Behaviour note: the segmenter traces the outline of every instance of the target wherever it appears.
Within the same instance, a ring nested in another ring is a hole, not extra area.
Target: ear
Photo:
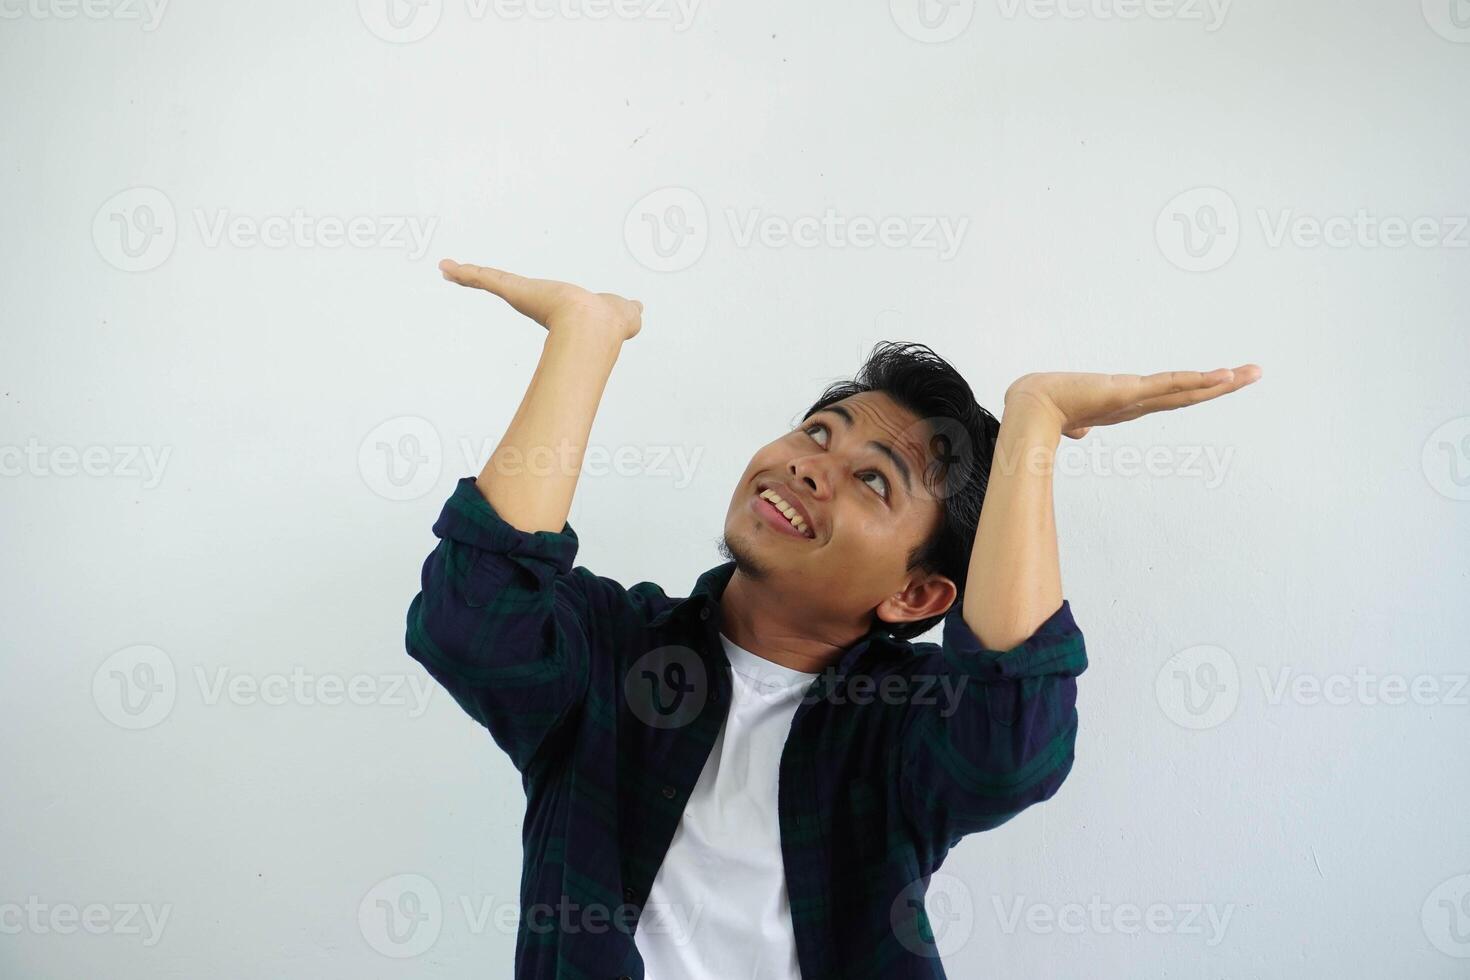
[[[894,625],[921,620],[946,613],[953,604],[959,592],[951,579],[937,574],[925,574],[910,581],[904,589],[886,598],[875,608],[875,614],[881,622]]]

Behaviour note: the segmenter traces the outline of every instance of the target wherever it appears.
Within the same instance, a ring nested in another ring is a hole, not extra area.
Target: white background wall
[[[634,475],[585,476],[571,517],[585,566],[628,583],[651,578],[679,596],[711,564],[731,486],[747,459],[880,339],[921,339],[955,362],[992,407],[1012,377],[1038,368],[1145,372],[1262,363],[1264,381],[1227,400],[1089,435],[1057,482],[1065,589],[1089,642],[1076,769],[1056,799],[956,849],[938,881],[956,917],[941,938],[952,977],[1457,977],[1470,968],[1466,548],[1470,527],[1467,128],[1470,10],[1464,3],[1157,0],[1132,12],[1071,0],[1066,18],[1038,0],[866,3],[812,13],[774,2],[642,8],[632,19],[430,0],[395,27],[373,2],[65,6],[62,0],[2,0],[0,441],[4,616],[0,616],[0,976],[25,978],[509,976],[522,800],[512,766],[403,651],[404,618],[442,501],[503,432],[540,349],[540,329],[436,273],[444,255],[624,293],[647,303],[644,333],[624,350],[593,433],[596,447],[623,451]],[[830,212],[834,226],[893,217],[891,244],[784,244],[777,233]],[[389,934],[378,903],[414,893],[430,914],[417,933]],[[361,218],[360,244],[327,247],[316,235]],[[936,217],[964,230],[950,255],[923,231]],[[270,247],[249,236],[299,213],[298,228]],[[1419,244],[1382,244],[1418,218]],[[1125,454],[1155,450],[1152,475]],[[404,219],[428,240],[405,245]]]

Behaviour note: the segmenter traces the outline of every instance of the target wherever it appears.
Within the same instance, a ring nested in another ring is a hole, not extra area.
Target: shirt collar
[[[675,620],[684,623],[698,622],[701,618],[708,619],[718,611],[719,601],[736,568],[735,561],[729,561],[705,571],[699,575],[687,598],[675,600],[650,620],[650,627],[658,627]],[[877,652],[889,655],[908,652],[909,643],[894,636],[876,622],[868,633],[845,651],[837,663],[843,668],[848,667],[864,649],[871,648]]]

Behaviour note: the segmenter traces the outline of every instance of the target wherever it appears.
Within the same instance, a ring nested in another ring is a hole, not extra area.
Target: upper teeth
[[[804,534],[808,534],[809,530],[806,522],[799,512],[786,503],[779,495],[772,490],[768,489],[760,493],[760,498],[768,500],[800,531]]]

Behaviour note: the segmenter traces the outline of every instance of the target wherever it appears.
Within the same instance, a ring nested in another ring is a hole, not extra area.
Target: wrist
[[[1009,428],[1012,432],[1043,439],[1050,438],[1054,444],[1059,442],[1066,420],[1053,401],[1044,394],[1014,386],[1005,394],[1001,423],[1002,432]]]
[[[992,476],[1038,477],[1049,479],[1052,474],[1055,455],[1061,439],[1061,427],[1054,413],[1041,406],[1024,399],[1008,400],[1001,422],[991,466]]]
[[[570,317],[548,321],[547,330],[550,337],[555,337],[560,341],[574,343],[580,347],[616,354],[627,337],[625,327],[606,318],[590,317]]]

